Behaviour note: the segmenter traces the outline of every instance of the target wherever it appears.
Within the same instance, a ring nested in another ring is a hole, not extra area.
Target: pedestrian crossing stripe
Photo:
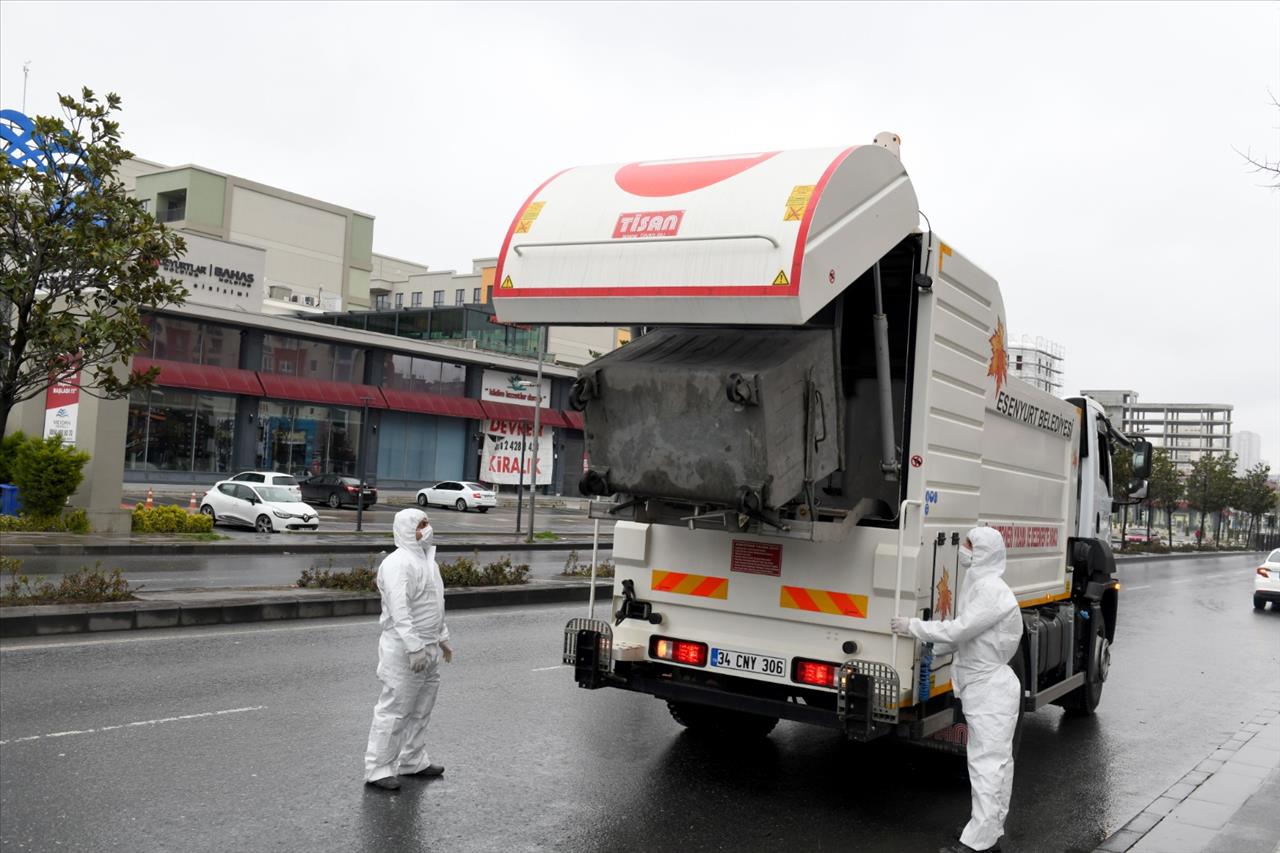
[[[727,599],[728,585],[727,578],[653,569],[651,579],[651,587],[653,591],[713,598],[722,600]]]
[[[780,593],[780,606],[785,608],[833,614],[856,618],[866,618],[868,600],[867,596],[818,589],[789,586],[782,586]]]
[[[789,281],[784,271],[781,269],[772,282],[772,285],[777,286],[785,286],[789,284]]]

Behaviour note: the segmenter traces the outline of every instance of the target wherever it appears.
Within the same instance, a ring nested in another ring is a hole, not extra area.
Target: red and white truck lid
[[[918,205],[909,177],[896,155],[878,144],[572,168],[559,173],[536,188],[513,218],[500,253],[492,296],[499,321],[569,324],[753,324],[788,325],[804,323],[918,225]]]

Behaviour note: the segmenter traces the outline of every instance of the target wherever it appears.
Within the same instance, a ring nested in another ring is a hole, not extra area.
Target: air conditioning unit
[[[272,285],[268,289],[268,297],[272,299],[276,299],[284,301],[289,301],[291,296],[291,290],[288,286]]]
[[[290,300],[290,301],[294,303],[298,303],[299,302],[299,298],[297,295],[293,295]]]
[[[310,306],[315,305],[313,296],[306,296],[304,300],[304,305]]]

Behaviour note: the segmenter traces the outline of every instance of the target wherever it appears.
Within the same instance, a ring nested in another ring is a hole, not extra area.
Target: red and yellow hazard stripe
[[[782,586],[780,594],[780,605],[785,608],[833,614],[856,618],[866,618],[868,600],[866,596],[819,589],[788,586]]]
[[[674,593],[725,600],[727,598],[728,586],[727,578],[660,570],[652,569],[651,587],[653,591]]]

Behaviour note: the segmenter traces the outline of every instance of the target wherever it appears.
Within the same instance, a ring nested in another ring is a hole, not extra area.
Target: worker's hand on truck
[[[896,616],[891,618],[890,623],[890,628],[894,633],[905,636],[910,636],[909,628],[911,617],[901,616]]]

